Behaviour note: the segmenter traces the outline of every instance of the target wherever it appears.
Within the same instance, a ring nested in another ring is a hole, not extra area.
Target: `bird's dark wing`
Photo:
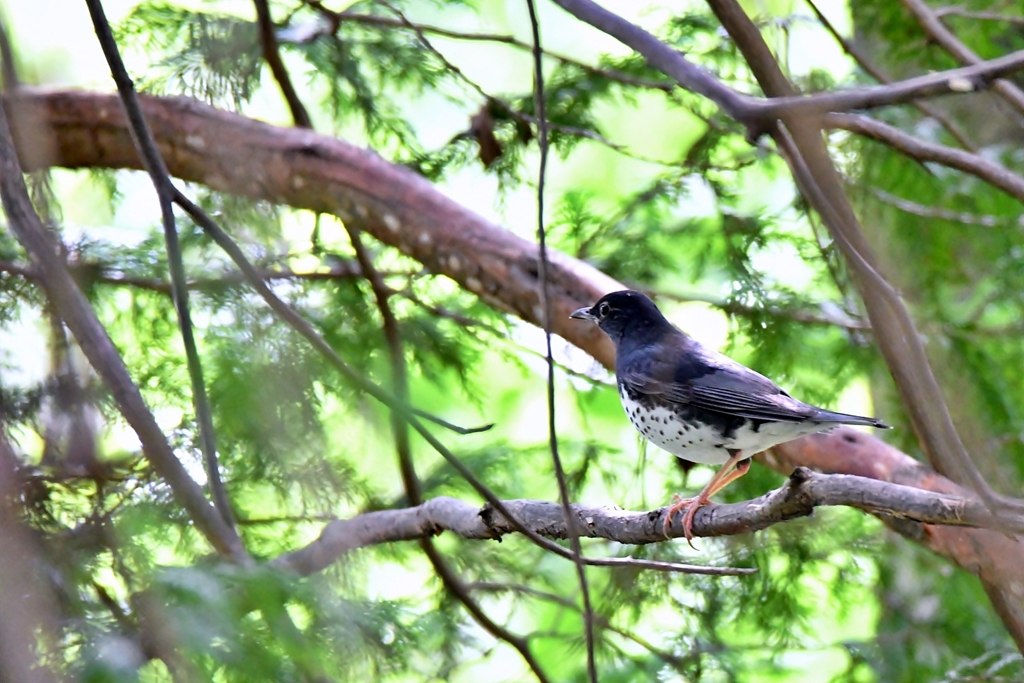
[[[680,353],[650,353],[636,354],[618,367],[618,379],[634,392],[659,397],[667,401],[740,417],[769,421],[800,422],[811,418],[818,412],[815,408],[792,398],[764,376],[721,355],[705,350],[687,338],[686,348],[671,349]]]

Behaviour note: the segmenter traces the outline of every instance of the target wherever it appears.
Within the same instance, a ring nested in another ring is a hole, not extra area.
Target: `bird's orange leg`
[[[710,502],[710,498],[729,484],[740,478],[748,472],[750,467],[750,459],[744,456],[741,451],[733,451],[730,458],[694,499],[678,499],[668,510],[664,521],[666,537],[668,536],[673,516],[684,508],[688,509],[682,520],[684,535],[692,548],[692,524],[697,510]]]

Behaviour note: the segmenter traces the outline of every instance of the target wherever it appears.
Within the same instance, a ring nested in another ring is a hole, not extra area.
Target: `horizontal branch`
[[[728,536],[762,530],[781,522],[810,515],[817,506],[848,506],[879,515],[930,524],[975,527],[993,527],[999,523],[980,501],[899,485],[853,475],[815,473],[805,468],[797,468],[783,486],[747,502],[707,506],[698,510],[694,522],[694,535],[700,537]],[[348,552],[362,547],[434,536],[446,530],[470,540],[498,539],[515,531],[515,526],[488,506],[481,508],[455,498],[439,497],[412,508],[371,512],[329,523],[315,542],[272,561],[275,566],[306,575],[322,570]],[[668,508],[637,512],[608,507],[573,504],[572,508],[574,531],[581,537],[597,538],[633,545],[653,543],[684,536],[678,515],[665,536],[664,521]],[[568,539],[568,531],[562,506],[558,503],[532,500],[502,501],[519,524],[541,535],[556,539]],[[692,573],[742,573],[726,568],[696,567]],[[1024,532],[1024,524],[1019,528],[999,527],[1006,532]],[[587,557],[595,564],[602,561]]]

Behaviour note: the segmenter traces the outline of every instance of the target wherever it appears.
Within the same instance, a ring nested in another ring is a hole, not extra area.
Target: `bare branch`
[[[697,511],[693,533],[700,537],[730,536],[762,530],[778,523],[810,515],[816,507],[843,505],[875,514],[929,524],[969,527],[997,527],[1006,532],[1024,532],[1024,521],[1018,520],[1009,525],[995,518],[978,499],[941,494],[853,475],[820,474],[798,467],[785,485],[756,499],[740,503],[707,506]],[[480,508],[455,498],[440,497],[412,508],[364,513],[353,518],[331,522],[312,544],[273,560],[272,565],[306,575],[322,570],[346,553],[361,547],[428,537],[448,530],[470,540],[493,540],[515,531],[515,525],[488,505]],[[598,538],[632,545],[665,542],[664,518],[667,508],[633,513],[615,508],[572,504],[573,531],[583,537]],[[518,524],[550,538],[567,539],[569,532],[560,503],[513,499],[502,502]],[[711,567],[693,567],[692,573],[717,574],[747,572]],[[670,538],[683,537],[681,524],[671,526]]]
[[[1005,192],[1019,201],[1024,202],[1024,178],[1001,165],[980,155],[920,139],[882,122],[864,115],[848,114],[832,114],[825,117],[825,125],[829,128],[846,130],[883,143],[917,161],[938,163],[978,177]]]
[[[939,18],[923,0],[901,0],[904,6],[914,15],[929,38],[939,44],[958,61],[963,64],[972,65],[982,64],[982,59],[965,45],[950,31],[944,26]],[[999,78],[992,83],[992,89],[1020,115],[1024,115],[1024,93],[1017,86],[1010,82]]]
[[[851,56],[862,69],[882,84],[888,84],[893,81],[878,67],[872,63],[864,52],[854,43],[846,39],[821,11],[813,0],[805,0],[821,23],[840,45],[845,52]],[[942,112],[934,106],[928,103],[920,101],[912,101],[911,105],[936,121],[967,150],[976,151],[973,145],[962,130]]]
[[[301,101],[281,57],[275,32],[275,28],[269,7],[268,0],[253,0],[257,14],[257,21],[264,59],[269,67],[286,101],[296,126],[311,129],[313,126],[309,115]]]
[[[118,89],[139,155],[158,196],[172,286],[173,299],[182,336],[192,391],[192,397],[198,425],[200,449],[203,455],[214,505],[229,527],[233,525],[234,515],[220,473],[211,405],[208,399],[190,313],[182,253],[176,228],[172,201],[174,190],[165,165],[153,140],[138,104],[133,83],[120,56],[117,45],[103,10],[101,0],[86,0],[98,40]]]

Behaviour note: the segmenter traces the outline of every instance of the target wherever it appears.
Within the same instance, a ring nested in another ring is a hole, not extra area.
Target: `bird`
[[[615,371],[621,403],[632,425],[649,441],[681,459],[697,463],[722,466],[694,499],[676,497],[663,522],[667,538],[674,515],[686,507],[682,522],[684,535],[692,547],[692,526],[696,510],[710,502],[710,497],[745,474],[750,468],[750,457],[773,446],[844,424],[891,428],[879,419],[830,411],[795,400],[767,377],[703,345],[668,321],[651,299],[641,292],[626,290],[606,294],[592,306],[573,311],[570,318],[596,323],[614,344],[616,352]]]

